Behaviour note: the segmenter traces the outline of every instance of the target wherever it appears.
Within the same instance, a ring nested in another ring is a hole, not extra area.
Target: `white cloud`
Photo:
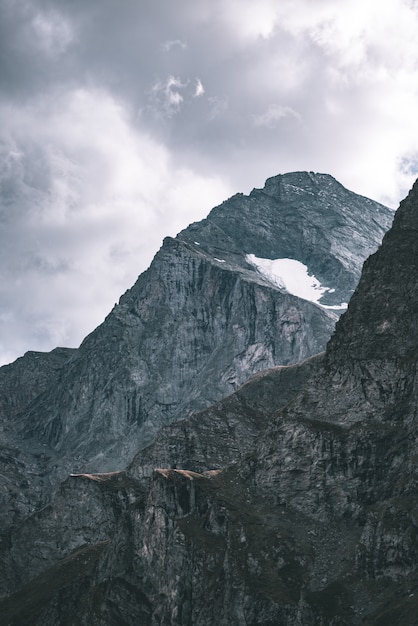
[[[220,2],[216,8],[220,13],[224,22],[229,23],[231,27],[234,27],[235,32],[238,37],[251,40],[258,37],[267,38],[272,34],[277,17],[277,2],[270,0],[258,0],[256,3],[249,0],[230,0],[227,2]]]
[[[418,119],[415,112],[418,99],[418,10],[416,1],[388,0],[381,4],[373,0],[280,0],[201,0],[164,7],[158,2],[149,4],[145,22],[141,3],[102,2],[97,12],[93,0],[60,3],[60,11],[44,0],[7,0],[2,8],[2,41],[11,70],[1,75],[0,136],[1,223],[0,240],[0,343],[4,352],[27,349],[59,343],[74,345],[96,322],[149,261],[164,236],[203,216],[212,206],[234,192],[262,186],[269,175],[301,169],[329,172],[350,189],[396,207],[418,173]],[[134,120],[127,111],[143,112]]]
[[[212,96],[208,98],[210,106],[209,120],[213,120],[219,116],[220,116],[227,110],[229,106],[229,102],[228,97],[224,96]]]
[[[240,128],[244,144],[260,154],[247,166],[241,153],[232,161],[241,172],[252,173],[261,183],[265,175],[293,169],[313,169],[330,173],[354,190],[396,207],[399,200],[406,193],[418,171],[407,168],[408,174],[400,165],[414,153],[418,144],[418,121],[416,115],[418,96],[418,48],[415,41],[418,28],[418,5],[402,0],[389,0],[383,4],[370,0],[350,0],[344,3],[336,3],[329,0],[300,0],[296,3],[286,0],[279,3],[262,0],[261,4],[269,17],[271,28],[264,31],[255,24],[253,31],[248,23],[251,13],[248,2],[242,0],[243,18],[234,23],[232,5],[222,13],[231,41],[235,36],[237,43],[226,48],[230,58],[235,53],[241,56],[245,72],[235,71],[236,81],[231,88],[235,102],[228,94],[230,118],[237,120],[244,107],[250,110],[254,123],[254,132],[265,127],[272,129],[270,146],[265,144],[265,134],[250,139],[244,128],[245,114]],[[266,102],[284,103],[299,115],[301,123],[296,127],[291,115],[284,116],[285,109],[273,104],[266,108]]]
[[[254,124],[257,126],[264,126],[268,128],[272,128],[276,127],[279,122],[285,118],[292,117],[300,121],[300,115],[295,111],[291,107],[282,105],[275,104],[271,104],[264,113],[257,115],[253,115]]]
[[[168,52],[169,52],[174,48],[179,48],[183,50],[187,49],[187,43],[179,39],[175,39],[177,40],[169,40],[163,43],[161,47],[162,47],[163,51]]]
[[[332,66],[342,69],[355,69],[356,73],[351,76],[352,81],[373,77],[374,71],[384,68],[388,69],[415,68],[416,50],[416,31],[418,16],[416,8],[403,0],[388,0],[384,3],[379,3],[374,0],[350,0],[344,3],[336,3],[329,0],[323,0],[313,3],[308,0],[299,0],[299,11],[294,11],[294,3],[289,0],[285,0],[280,3],[276,3],[275,18],[278,28],[289,33],[298,38],[307,37],[321,49],[328,57]]]
[[[99,324],[121,295],[148,265],[165,235],[174,235],[192,221],[204,217],[212,206],[224,199],[231,191],[220,179],[201,176],[187,167],[177,167],[167,150],[144,132],[134,131],[122,105],[106,93],[93,90],[76,90],[42,97],[28,107],[12,110],[1,107],[0,116],[9,120],[7,135],[3,137],[0,176],[5,187],[10,186],[9,199],[3,196],[0,256],[1,275],[0,294],[0,365],[28,349],[51,349],[56,345],[78,345],[86,333]]]
[[[189,82],[183,83],[180,78],[171,75],[164,81],[158,81],[152,88],[152,101],[157,113],[163,113],[166,117],[171,117],[179,112],[184,101],[184,97],[180,92],[180,90],[184,90],[188,83]]]
[[[73,42],[74,36],[73,30],[69,22],[61,15],[55,11],[50,11],[46,13],[37,13],[32,20],[32,26],[38,44],[44,51],[50,55],[60,54],[64,52],[69,45]]]
[[[200,79],[196,79],[195,90],[193,96],[194,97],[200,97],[204,95],[205,91],[204,87]]]

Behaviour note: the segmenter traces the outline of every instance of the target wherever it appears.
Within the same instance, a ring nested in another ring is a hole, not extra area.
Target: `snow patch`
[[[225,263],[225,260],[214,257],[214,260],[219,262],[221,263]]]
[[[314,275],[309,275],[307,266],[299,261],[289,258],[275,259],[275,260],[259,258],[252,254],[248,254],[246,257],[247,262],[254,266],[258,272],[276,286],[286,291],[291,294],[319,305],[324,308],[331,309],[342,309],[348,307],[347,303],[331,306],[321,304],[319,301],[326,293],[332,293],[336,290],[324,287]]]

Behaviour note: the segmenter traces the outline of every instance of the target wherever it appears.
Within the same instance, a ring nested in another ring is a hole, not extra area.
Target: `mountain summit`
[[[244,269],[248,267],[242,262],[250,255],[264,259],[294,259],[305,265],[310,276],[314,275],[327,289],[326,296],[321,298],[320,303],[338,305],[348,301],[359,280],[362,262],[377,246],[390,224],[393,216],[384,206],[347,190],[330,175],[310,172],[296,172],[268,178],[263,189],[254,189],[247,197],[239,193],[212,210],[207,219],[190,226],[178,235],[178,239],[203,246],[205,251],[216,257],[221,251],[225,256],[225,260]]]
[[[19,388],[8,384],[15,365],[0,369],[0,385],[10,404],[20,408],[14,427],[24,438],[48,448],[67,459],[67,470],[102,471],[119,469],[127,464],[137,450],[150,442],[161,427],[170,422],[207,407],[236,389],[258,371],[274,366],[295,363],[323,350],[332,332],[336,320],[357,284],[364,259],[377,248],[392,219],[392,212],[380,204],[350,192],[329,175],[300,172],[276,176],[267,180],[264,189],[254,189],[249,196],[238,194],[212,210],[207,219],[189,226],[174,239],[166,238],[150,267],[124,295],[102,325],[90,334],[62,368],[58,380],[27,406],[22,405]],[[303,279],[309,291],[300,294],[294,289]]]
[[[22,587],[1,604],[3,614],[11,625],[63,623],[69,614],[79,624],[129,624],[188,626],[272,625],[295,626],[415,626],[418,607],[417,489],[416,442],[418,435],[416,417],[418,405],[415,314],[418,292],[413,278],[417,269],[418,181],[398,212],[382,246],[365,264],[360,283],[325,353],[303,363],[260,373],[235,393],[203,413],[163,429],[154,445],[138,454],[127,472],[73,475],[64,482],[51,505],[29,518],[9,539],[5,562]],[[226,458],[229,446],[230,464],[214,467],[216,455]],[[249,443],[245,455],[233,458],[246,438]],[[220,447],[214,448],[210,433],[216,431]],[[200,471],[190,467],[190,459],[200,462]],[[237,439],[237,423],[243,426]]]
[[[376,250],[393,216],[387,208],[346,190],[330,176],[303,172],[269,178],[264,189],[233,197],[211,211],[208,218],[167,239],[149,267],[104,321],[75,352],[61,352],[52,359],[36,355],[41,374],[33,373],[29,393],[20,396],[15,370],[33,362],[29,355],[0,371],[0,386],[8,401],[3,403],[4,445],[1,457],[4,492],[2,560],[6,565],[0,583],[3,595],[21,589],[1,606],[10,624],[54,624],[73,614],[80,624],[296,624],[330,624],[325,621],[297,621],[297,615],[315,617],[315,602],[328,602],[326,559],[335,559],[331,579],[341,585],[341,559],[333,554],[349,519],[356,525],[349,544],[354,547],[367,512],[349,484],[347,497],[341,476],[353,471],[357,487],[360,479],[340,454],[356,454],[360,468],[364,468],[362,447],[357,453],[355,433],[347,438],[355,448],[347,448],[340,416],[348,415],[347,424],[359,422],[365,400],[373,400],[373,384],[365,397],[357,363],[344,370],[348,355],[335,338],[326,355],[314,356],[325,348],[342,307],[356,286],[365,256]],[[322,416],[320,407],[327,406],[330,380],[333,401],[340,408],[331,426],[333,406]],[[309,281],[303,295],[295,295],[296,273]],[[328,551],[321,552],[327,533],[332,540]],[[336,331],[349,319],[351,304]],[[36,378],[40,380],[42,393],[36,395]]]

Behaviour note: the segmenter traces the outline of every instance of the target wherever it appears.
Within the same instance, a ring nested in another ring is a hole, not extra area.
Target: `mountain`
[[[274,368],[259,374],[236,393],[199,415],[166,427],[151,447],[139,453],[126,472],[71,476],[62,485],[53,503],[25,522],[13,539],[9,557],[23,587],[1,605],[9,624],[64,624],[67,615],[77,624],[268,625],[415,625],[418,606],[418,517],[416,447],[418,432],[416,418],[418,404],[416,326],[418,250],[418,180],[407,199],[403,201],[380,249],[368,259],[348,309],[340,321],[325,353],[296,366]],[[217,432],[230,430],[231,437],[219,437],[219,448],[209,439],[212,421]],[[35,539],[42,549],[27,551]]]
[[[56,382],[61,368],[76,351],[68,348],[57,348],[48,353],[30,351],[13,363],[0,368],[0,419],[9,419],[25,410],[34,399]]]
[[[47,503],[56,485],[71,472],[123,470],[139,449],[149,444],[164,425],[203,409],[231,393],[257,372],[273,366],[293,364],[323,350],[342,309],[328,308],[346,301],[357,283],[364,258],[378,246],[394,215],[384,206],[348,191],[329,175],[301,172],[276,176],[267,180],[264,189],[254,189],[248,197],[239,193],[211,211],[207,219],[191,225],[174,239],[167,237],[148,270],[141,275],[134,286],[126,292],[101,326],[86,338],[78,350],[58,349],[49,354],[31,353],[0,369],[0,493],[4,494],[0,511],[1,528],[6,529]],[[317,287],[301,297],[293,295],[295,278],[285,265],[281,280],[264,270],[266,261],[291,257],[308,285],[317,277]]]
[[[245,271],[249,266],[244,262],[250,254],[266,259],[290,258],[298,260],[307,266],[309,274],[316,276],[330,291],[320,299],[320,303],[336,305],[348,301],[358,283],[363,262],[376,247],[389,227],[393,216],[381,205],[349,191],[329,175],[303,172],[297,172],[268,178],[263,189],[254,189],[249,196],[238,194],[212,210],[207,219],[190,226],[179,234],[178,238],[191,244],[198,244],[213,257],[220,256]]]
[[[297,615],[315,615],[316,590],[315,552],[328,535],[338,543],[340,528],[334,519],[317,516],[309,508],[315,490],[307,490],[297,459],[310,463],[312,436],[298,441],[297,433],[308,431],[312,422],[326,449],[328,433],[340,430],[339,417],[314,417],[327,402],[328,383],[343,417],[345,392],[363,390],[354,356],[351,379],[342,365],[336,371],[331,358],[346,360],[335,338],[326,354],[308,358],[325,348],[342,303],[348,299],[357,282],[364,258],[377,248],[393,214],[383,206],[349,192],[330,176],[303,172],[274,177],[248,196],[237,195],[213,210],[207,219],[166,240],[152,263],[105,320],[74,353],[67,354],[37,395],[19,398],[19,389],[10,384],[8,405],[21,407],[3,419],[8,454],[0,460],[7,468],[3,497],[12,525],[9,531],[5,522],[0,553],[4,565],[1,583],[2,595],[12,594],[0,607],[10,624],[64,624],[68,615],[79,624],[205,624],[332,623],[295,621]],[[311,300],[292,294],[294,278],[282,262],[278,279],[268,261],[292,258],[317,284]],[[295,493],[282,477],[282,461],[288,459],[294,471]],[[364,397],[353,394],[353,409],[348,410],[350,425],[355,406],[361,415]],[[282,437],[284,414],[294,430]],[[49,504],[58,479],[74,474],[64,480]],[[328,552],[323,554],[322,567],[316,566],[322,578]],[[274,486],[282,481],[284,489],[276,496]],[[338,386],[335,370],[348,384]],[[308,533],[318,527],[319,541]],[[352,305],[337,326],[345,324]],[[19,471],[13,483],[13,462]],[[14,497],[7,500],[12,484]]]
[[[209,406],[235,390],[255,373],[269,367],[295,363],[323,350],[331,334],[341,308],[356,286],[364,259],[377,248],[392,219],[392,212],[379,204],[350,192],[328,175],[302,172],[277,176],[267,180],[263,190],[254,189],[249,196],[237,194],[212,211],[206,220],[191,225],[174,239],[166,238],[150,267],[123,296],[103,324],[92,333],[60,370],[59,378],[16,416],[7,415],[7,423],[26,440],[49,447],[68,460],[67,468],[97,471],[116,470],[128,463],[137,449],[149,444],[163,425]],[[300,269],[306,266],[305,279],[312,282],[316,276],[318,286],[313,296],[299,297],[259,267],[262,260],[292,258]],[[24,391],[24,383],[21,391],[13,387],[17,406]]]
[[[32,441],[27,446],[18,435],[15,420],[20,420],[19,415],[26,410],[31,403],[45,391],[56,384],[62,367],[76,351],[68,348],[57,348],[48,353],[30,351],[13,363],[0,368],[0,543],[3,539],[8,527],[13,526],[33,510],[34,503],[39,505],[51,490],[48,477],[59,460],[54,451],[41,444]]]

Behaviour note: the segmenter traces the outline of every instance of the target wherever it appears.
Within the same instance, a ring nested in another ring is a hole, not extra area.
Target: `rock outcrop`
[[[333,306],[347,300],[357,283],[364,259],[377,248],[392,219],[392,213],[381,205],[350,192],[328,175],[301,172],[274,177],[268,180],[263,190],[255,190],[247,197],[239,193],[212,211],[206,220],[192,225],[173,239],[167,238],[149,268],[120,300],[103,324],[88,337],[60,370],[59,378],[35,398],[29,407],[23,406],[21,397],[27,398],[28,392],[16,386],[8,403],[14,410],[6,416],[7,424],[30,446],[45,446],[61,457],[62,475],[71,471],[114,471],[126,466],[138,449],[150,443],[162,426],[209,406],[235,390],[257,372],[275,366],[296,363],[323,350],[332,332],[337,317],[336,312],[286,292],[248,262],[248,254],[270,259],[289,257],[305,264],[309,272],[317,276],[327,290],[320,302]],[[12,371],[18,368],[17,363],[7,367]],[[27,378],[18,370],[20,381]]]
[[[18,359],[12,364],[0,367],[0,422],[7,427],[7,422],[16,415],[24,412],[34,399],[57,382],[60,370],[63,366],[77,350],[67,348],[57,348],[48,353],[29,351],[22,357]]]
[[[51,503],[12,528],[2,543],[1,611],[6,624],[165,625],[301,625],[414,624],[417,605],[415,464],[416,364],[413,331],[418,289],[411,279],[416,269],[416,233],[418,226],[418,184],[401,206],[381,249],[366,263],[360,283],[325,353],[290,367],[270,367],[229,396],[189,418],[166,425],[149,447],[139,451],[126,471],[109,465],[107,473],[83,467],[64,480]],[[88,455],[98,463],[103,450],[126,459],[138,444],[138,425],[154,437],[154,417],[159,427],[210,402],[225,395],[245,380],[249,372],[275,365],[274,357],[284,345],[287,364],[310,355],[306,347],[318,333],[329,313],[316,305],[283,293],[246,262],[247,253],[265,258],[291,256],[305,263],[323,284],[335,290],[339,302],[350,290],[349,267],[364,242],[360,233],[352,238],[358,251],[352,256],[343,245],[322,264],[312,251],[304,258],[279,247],[281,229],[277,229],[275,253],[253,243],[249,200],[241,196],[245,218],[222,230],[215,221],[228,207],[215,208],[213,225],[209,216],[197,238],[196,224],[166,243],[147,272],[63,368],[54,390],[43,392],[19,418],[33,440],[66,454]],[[338,183],[322,175],[295,174],[269,180],[263,192],[256,191],[258,228],[274,228],[272,189],[279,205],[288,208],[282,224],[289,224],[292,202],[312,195],[314,208],[337,193]],[[348,239],[351,225],[345,230],[335,217],[314,235],[324,254],[334,227]],[[139,393],[145,380],[161,407],[176,405],[158,418]],[[310,233],[310,212],[295,240],[300,241]],[[197,327],[205,360],[199,363],[200,352],[193,340]],[[198,362],[197,372],[191,377],[187,358]],[[91,394],[105,372],[109,375],[97,394]],[[308,179],[313,186],[305,193],[299,183]],[[158,376],[158,362],[164,373],[155,383],[150,375]],[[237,228],[241,246],[230,236]],[[189,356],[179,353],[184,340]],[[377,207],[374,220],[385,210]],[[308,318],[311,330],[302,330]],[[289,309],[295,314],[289,326]]]
[[[33,512],[35,506],[39,506],[48,499],[50,489],[49,476],[59,460],[54,451],[39,443],[32,442],[28,445],[18,436],[17,417],[25,411],[36,398],[57,383],[61,369],[76,351],[65,348],[57,348],[49,353],[28,352],[12,364],[0,368],[0,542],[3,541],[8,528],[16,524]]]

